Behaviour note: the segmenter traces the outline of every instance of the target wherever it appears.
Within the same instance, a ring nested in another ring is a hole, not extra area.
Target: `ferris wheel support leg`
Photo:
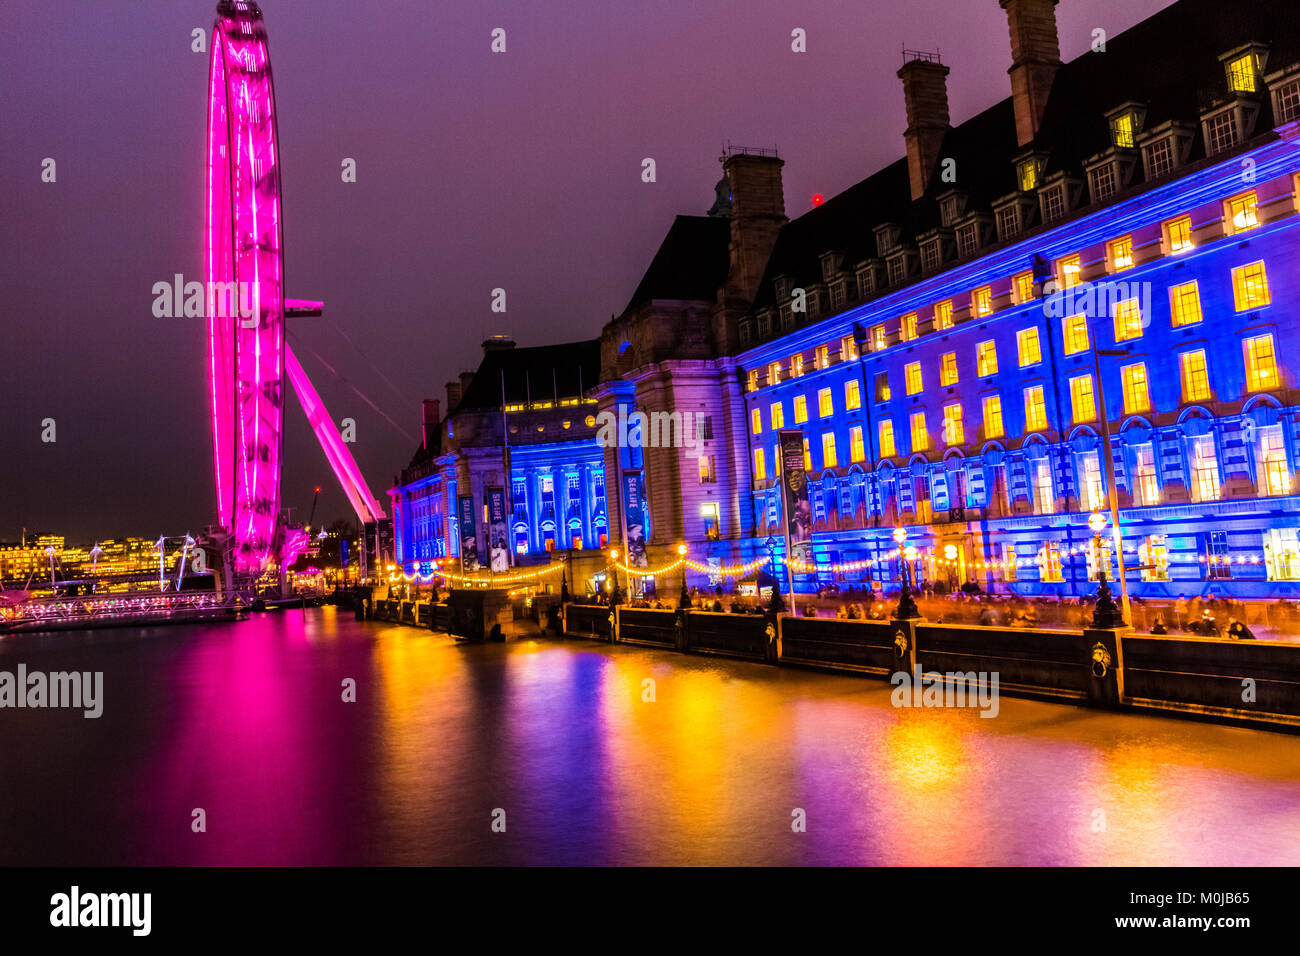
[[[310,382],[292,350],[286,341],[284,348],[286,372],[329,463],[362,524],[377,521],[387,517],[366,482],[318,394]]]

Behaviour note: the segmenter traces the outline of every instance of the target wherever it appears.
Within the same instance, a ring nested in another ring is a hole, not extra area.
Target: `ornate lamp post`
[[[900,598],[895,617],[899,619],[910,619],[920,617],[919,610],[916,605],[913,597],[909,564],[916,556],[916,548],[909,546],[905,547],[906,533],[900,525],[893,533],[893,538],[897,545],[902,570],[903,584]]]
[[[676,548],[679,559],[682,563],[681,586],[679,597],[679,608],[684,609],[689,608],[691,603],[686,584],[686,568],[685,561],[688,550],[686,544],[681,544]]]
[[[775,561],[775,547],[776,543],[774,537],[769,536],[766,540],[765,544],[769,554],[770,572],[772,582],[769,612],[778,613],[785,611],[785,604],[780,592]]]
[[[611,559],[611,568],[613,576],[613,586],[610,596],[609,602],[611,607],[617,604],[621,603],[621,599],[618,576],[618,567],[617,563],[620,553],[617,549],[613,549],[609,552]]]
[[[1094,510],[1088,520],[1088,526],[1093,532],[1094,562],[1098,569],[1099,585],[1092,623],[1092,627],[1105,628],[1121,627],[1126,625],[1122,611],[1115,603],[1107,582],[1107,569],[1101,565],[1101,533],[1107,523],[1100,511]]]

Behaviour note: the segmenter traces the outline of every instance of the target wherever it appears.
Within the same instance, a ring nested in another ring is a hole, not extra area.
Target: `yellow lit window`
[[[896,456],[896,452],[892,422],[890,419],[884,419],[879,422],[879,436],[880,454],[882,458],[892,457]]]
[[[934,326],[935,330],[941,330],[951,328],[953,324],[952,311],[952,304],[950,300],[946,300],[935,304],[934,310]]]
[[[763,448],[754,448],[754,476],[755,480],[765,480],[767,476],[765,465],[765,456]]]
[[[752,434],[760,434],[762,430],[762,418],[760,408],[754,407],[751,412],[751,428]]]
[[[977,373],[979,377],[995,375],[998,371],[998,367],[995,342],[991,339],[977,344]]]
[[[958,381],[958,373],[955,353],[944,353],[941,358],[940,383],[943,386],[948,386],[955,385]]]
[[[1133,261],[1131,236],[1125,236],[1108,243],[1108,255],[1111,272],[1121,271],[1132,267]]]
[[[1021,161],[1017,167],[1017,175],[1021,191],[1030,191],[1036,188],[1038,183],[1037,174],[1037,161],[1032,158]]]
[[[829,353],[828,346],[823,345],[816,348],[815,353],[815,368],[820,369],[828,368],[829,362]]]
[[[859,382],[855,379],[845,383],[845,395],[846,409],[851,410],[858,409],[861,404],[861,399]]]
[[[1193,281],[1172,287],[1169,290],[1172,326],[1177,327],[1201,322],[1203,318],[1197,282]]]
[[[755,369],[750,369],[747,374],[748,378],[747,379],[748,391],[756,391],[758,388],[758,371]]]
[[[1000,395],[991,395],[983,397],[983,417],[985,433],[985,437],[989,439],[1003,437],[1004,431]]]
[[[1081,267],[1080,256],[1076,254],[1059,260],[1059,280],[1063,287],[1068,288],[1072,287],[1078,283],[1080,279]]]
[[[917,337],[917,313],[910,313],[901,317],[900,322],[900,340],[905,341],[910,341]]]
[[[876,401],[881,402],[891,400],[891,391],[888,373],[882,372],[875,375],[875,387]]]
[[[872,327],[870,334],[870,340],[872,349],[876,351],[883,350],[886,346],[886,333],[884,324],[879,324]]]
[[[1114,311],[1114,318],[1115,338],[1117,342],[1141,337],[1143,333],[1143,322],[1140,310],[1139,301],[1135,298],[1116,303]]]
[[[919,362],[910,363],[905,366],[905,372],[906,394],[910,395],[919,394],[922,390],[922,380],[921,367]]]
[[[928,435],[924,411],[916,411],[911,414],[910,421],[911,446],[913,452],[925,451],[928,447]]]
[[[1125,366],[1121,370],[1123,390],[1124,409],[1126,414],[1134,414],[1148,411],[1150,407],[1148,381],[1144,362]]]
[[[1032,271],[1026,271],[1015,276],[1013,280],[1017,304],[1023,304],[1030,301],[1034,298],[1033,291],[1034,284]]]
[[[801,353],[790,357],[790,372],[792,378],[803,375],[803,357]]]
[[[865,460],[865,448],[861,426],[852,426],[850,430],[851,462],[861,462]]]
[[[991,287],[987,286],[975,290],[972,294],[972,314],[977,318],[982,318],[992,313],[991,294]]]
[[[714,457],[711,455],[702,455],[697,458],[698,466],[698,478],[700,484],[714,483],[716,479],[714,464]]]
[[[854,338],[851,335],[843,337],[841,344],[841,353],[843,360],[856,360],[858,356],[856,345]]]
[[[1208,380],[1208,374],[1205,351],[1200,350],[1181,353],[1180,358],[1180,373],[1183,402],[1195,402],[1209,400],[1211,396]]]
[[[796,395],[793,401],[793,412],[795,424],[801,424],[807,421],[807,406],[806,397],[802,395]]]
[[[1256,91],[1255,66],[1254,56],[1249,53],[1231,61],[1228,65],[1229,88],[1234,92],[1243,92],[1252,93]]]
[[[1092,375],[1088,374],[1071,378],[1070,383],[1073,420],[1076,423],[1094,421],[1097,417]]]
[[[1032,386],[1024,389],[1024,396],[1026,427],[1026,431],[1040,431],[1047,429],[1047,420],[1045,406],[1044,390],[1042,386]]]
[[[1111,119],[1112,132],[1113,145],[1124,148],[1134,148],[1134,114],[1126,113]]]
[[[837,458],[835,440],[835,436],[833,432],[825,432],[822,436],[823,468],[832,468],[837,466]]]
[[[1234,293],[1235,309],[1239,312],[1269,305],[1271,301],[1264,262],[1260,261],[1233,269],[1232,273]]]
[[[944,407],[943,433],[945,445],[950,446],[964,443],[964,427],[962,409],[961,404],[952,404]]]
[[[1178,254],[1194,248],[1192,237],[1192,230],[1190,217],[1184,216],[1168,222],[1166,226],[1170,254]]]
[[[1064,340],[1064,350],[1066,354],[1074,354],[1089,349],[1089,339],[1086,315],[1080,314],[1066,318],[1063,324]]]
[[[1277,388],[1280,383],[1276,361],[1273,337],[1271,333],[1248,338],[1243,341],[1246,367],[1248,391],[1258,391]]]
[[[770,416],[771,428],[775,430],[784,427],[784,423],[783,406],[781,402],[773,403],[770,407]]]
[[[1284,438],[1281,424],[1260,428],[1259,433],[1259,472],[1262,494],[1268,496],[1285,495],[1290,494],[1292,479],[1287,467]]]
[[[827,417],[834,414],[832,393],[830,388],[824,388],[819,391],[818,395],[819,417]]]
[[[768,371],[768,385],[772,385],[781,382],[780,374],[781,370],[780,363],[774,362],[769,364]]]
[[[1041,345],[1037,328],[1028,328],[1017,332],[1017,341],[1019,366],[1023,367],[1041,362]]]
[[[803,447],[804,467],[806,472],[811,472],[813,468],[810,449],[809,439],[806,437],[803,438]]]
[[[1213,437],[1203,436],[1192,439],[1192,470],[1193,474],[1192,489],[1194,501],[1209,501],[1218,500],[1220,493],[1220,486],[1216,450]]]
[[[1252,229],[1259,226],[1256,194],[1252,191],[1226,200],[1225,205],[1225,213],[1229,229],[1229,236]]]

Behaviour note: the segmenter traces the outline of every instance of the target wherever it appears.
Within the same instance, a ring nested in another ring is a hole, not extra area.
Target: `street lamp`
[[[769,604],[769,610],[774,613],[779,613],[785,610],[784,600],[781,596],[777,576],[777,571],[775,561],[775,547],[776,543],[774,537],[770,536],[766,539],[765,545],[769,554],[771,584],[771,596]]]
[[[1101,563],[1101,533],[1105,528],[1106,520],[1099,510],[1094,510],[1088,520],[1088,526],[1093,532],[1094,563],[1098,569],[1099,585],[1092,623],[1092,627],[1119,627],[1125,625],[1125,616],[1115,604],[1107,582],[1107,569]]]
[[[619,590],[618,573],[618,567],[617,563],[620,553],[617,549],[613,549],[609,552],[611,559],[611,568],[613,576],[613,587],[610,595],[609,602],[611,607],[621,602]]]
[[[893,533],[893,538],[897,545],[902,568],[903,586],[897,610],[895,615],[897,619],[907,619],[918,618],[920,615],[912,594],[909,564],[915,558],[916,552],[915,547],[903,547],[906,540],[906,533],[900,525]]]
[[[691,603],[686,584],[686,566],[685,561],[688,550],[686,544],[682,544],[677,547],[677,553],[681,562],[682,571],[681,580],[681,588],[679,596],[679,609],[685,609],[690,607]]]
[[[1131,620],[1131,612],[1123,554],[1123,539],[1119,514],[1113,454],[1109,424],[1105,401],[1105,393],[1100,371],[1100,357],[1123,357],[1132,354],[1130,349],[1096,349],[1096,337],[1093,333],[1090,337],[1094,361],[1095,385],[1098,402],[1099,422],[1102,430],[1105,459],[1105,469],[1110,515],[1116,541],[1117,568],[1121,594],[1124,620]]]

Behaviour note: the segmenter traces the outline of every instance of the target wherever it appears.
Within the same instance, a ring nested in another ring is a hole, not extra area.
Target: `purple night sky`
[[[722,0],[443,3],[264,0],[279,113],[288,294],[326,301],[326,319],[296,319],[292,341],[333,416],[357,421],[354,455],[380,499],[417,444],[421,397],[445,398],[443,382],[478,363],[483,336],[509,331],[522,347],[593,336],[624,305],[675,214],[702,214],[712,201],[722,143],[780,147],[788,216],[808,211],[813,193],[833,195],[902,155],[905,120],[897,71],[902,48],[939,50],[948,66],[951,116],[958,123],[1009,94],[1007,27],[996,0]],[[15,540],[23,527],[66,533],[71,540],[197,531],[214,519],[203,319],[154,318],[152,286],[177,274],[201,281],[207,55],[191,52],[191,30],[211,27],[216,0],[44,2],[5,0],[0,45],[3,325],[0,364],[0,540]],[[283,500],[303,519],[315,484],[325,487],[316,521],[353,517],[294,398],[286,397]],[[1087,51],[1094,27],[1115,35],[1173,0],[1063,0],[1057,11],[1063,60]],[[346,382],[366,395],[410,435],[406,437],[362,401]],[[491,54],[489,32],[506,28],[508,53]],[[489,311],[492,288],[507,290],[508,314]],[[656,159],[658,182],[640,182],[641,158]],[[807,30],[807,54],[789,50],[794,27]],[[357,183],[340,181],[345,156],[357,161]],[[57,162],[57,183],[40,181],[45,157]],[[57,442],[40,440],[45,418],[56,419]],[[347,338],[385,372],[376,374]]]

